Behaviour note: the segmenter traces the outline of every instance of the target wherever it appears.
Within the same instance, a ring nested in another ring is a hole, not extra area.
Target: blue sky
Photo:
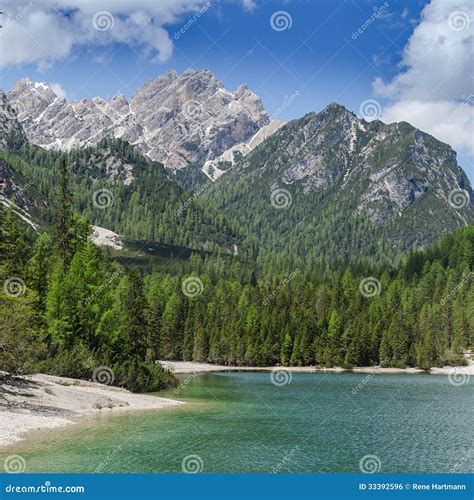
[[[319,111],[331,101],[337,101],[360,115],[365,100],[375,99],[380,106],[380,118],[394,120],[405,119],[451,143],[460,152],[459,161],[473,180],[474,170],[469,139],[459,140],[460,132],[451,129],[456,125],[465,132],[465,108],[461,106],[464,96],[473,94],[472,87],[459,89],[447,82],[441,96],[432,95],[428,101],[452,107],[440,112],[443,116],[427,117],[425,96],[433,89],[423,89],[409,72],[411,64],[414,75],[423,62],[416,59],[417,47],[409,47],[410,39],[417,28],[439,40],[441,28],[443,37],[465,37],[468,33],[431,22],[444,9],[456,4],[455,12],[467,12],[470,20],[469,0],[436,0],[422,13],[430,1],[404,0],[379,1],[364,0],[260,0],[211,1],[209,6],[199,0],[175,0],[173,7],[168,0],[136,1],[136,12],[120,0],[91,0],[86,8],[75,10],[80,1],[61,0],[53,1],[41,0],[48,15],[43,21],[46,27],[31,24],[30,32],[39,29],[39,35],[32,36],[31,44],[44,46],[39,52],[26,42],[14,49],[16,58],[2,62],[1,87],[7,90],[21,77],[58,84],[70,99],[98,96],[109,97],[119,92],[129,96],[144,82],[170,69],[181,72],[190,67],[197,69],[209,68],[231,91],[244,82],[261,97],[268,112],[286,120],[299,117],[310,111]],[[88,31],[95,14],[106,11],[114,22],[110,29]],[[16,24],[28,23],[34,13],[32,7]],[[141,14],[147,20],[141,29],[137,20]],[[453,114],[448,124],[439,123],[446,118],[446,112]],[[283,104],[291,95],[295,96],[289,106]],[[458,50],[450,49],[466,65]],[[77,37],[63,30],[77,31]],[[467,74],[470,68],[462,68]]]

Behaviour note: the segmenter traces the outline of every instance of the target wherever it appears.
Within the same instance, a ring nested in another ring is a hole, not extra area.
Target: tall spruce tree
[[[73,200],[70,188],[70,177],[67,163],[67,159],[65,155],[61,155],[58,161],[58,172],[59,180],[57,200],[56,221],[56,246],[58,254],[65,265],[68,265],[72,257],[73,250],[72,245],[72,221],[73,223],[72,206]]]

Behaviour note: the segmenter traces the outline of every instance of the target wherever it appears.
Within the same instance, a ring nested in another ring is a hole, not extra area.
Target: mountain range
[[[77,208],[96,223],[129,237],[194,247],[231,250],[236,245],[249,257],[272,253],[302,260],[310,265],[370,257],[392,259],[398,252],[425,245],[444,234],[474,221],[473,190],[451,147],[405,122],[385,124],[378,120],[365,121],[335,102],[318,113],[312,112],[288,123],[270,119],[259,98],[243,84],[234,93],[227,90],[209,70],[188,70],[178,76],[173,70],[144,84],[129,100],[120,95],[107,100],[96,98],[70,102],[55,93],[49,85],[24,78],[0,96],[0,190],[5,204],[14,202],[21,211],[35,210],[35,218],[51,220],[50,198],[55,182],[54,165],[61,151],[69,151]],[[111,210],[99,210],[91,201],[99,188],[108,190],[115,201]]]
[[[60,149],[66,151],[76,148],[95,144],[105,137],[113,137],[122,139],[137,147],[142,153],[152,160],[165,163],[166,167],[174,172],[178,180],[188,187],[205,182],[206,178],[201,171],[204,163],[217,157],[235,144],[245,142],[270,121],[259,98],[244,85],[239,86],[235,92],[228,92],[209,70],[195,71],[190,69],[178,76],[175,71],[169,71],[160,77],[147,82],[128,100],[121,94],[106,100],[99,97],[70,102],[55,93],[49,85],[24,78],[17,82],[7,94],[8,101],[14,109],[29,141],[33,144],[49,149]]]

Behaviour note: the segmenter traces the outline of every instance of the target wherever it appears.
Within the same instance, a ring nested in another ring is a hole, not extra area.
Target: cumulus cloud
[[[474,95],[471,72],[474,65],[473,51],[474,5],[472,0],[433,0],[422,10],[421,19],[405,47],[399,73],[389,83],[376,78],[373,83],[374,90],[378,95],[389,98],[390,103],[383,111],[382,120],[389,122],[398,121],[407,121],[459,149],[474,155]]]
[[[155,61],[164,62],[171,57],[174,48],[165,26],[177,24],[209,3],[203,0],[161,0],[157,2],[146,0],[121,1],[113,0],[29,0],[23,0],[23,4],[15,0],[3,0],[1,9],[7,14],[2,18],[3,27],[0,39],[0,68],[13,64],[24,64],[33,63],[42,68],[70,55],[77,46],[103,47],[115,43],[127,43],[151,54]]]

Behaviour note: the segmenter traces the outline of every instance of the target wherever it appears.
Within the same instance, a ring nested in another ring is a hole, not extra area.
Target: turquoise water
[[[280,387],[273,385],[268,372],[208,374],[188,377],[178,393],[160,394],[189,402],[178,408],[161,411],[129,412],[117,416],[104,414],[84,420],[75,426],[33,434],[28,442],[3,451],[0,459],[17,452],[26,460],[26,472],[181,472],[183,468],[196,468],[205,472],[360,472],[360,460],[370,454],[377,457],[365,459],[363,467],[375,467],[382,472],[474,472],[474,430],[472,416],[474,398],[473,383],[457,386],[450,385],[447,376],[417,375],[371,375],[347,373],[293,374],[290,383]]]

